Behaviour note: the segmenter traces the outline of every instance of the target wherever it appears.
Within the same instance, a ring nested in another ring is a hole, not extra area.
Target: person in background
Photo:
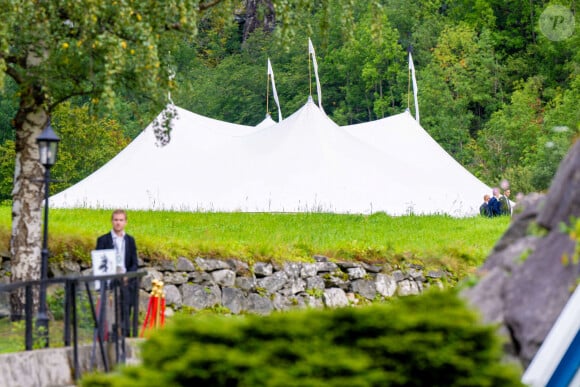
[[[125,210],[119,209],[113,211],[111,221],[113,230],[97,238],[96,250],[114,249],[116,258],[117,273],[134,272],[138,270],[138,259],[135,239],[124,231],[127,224],[127,214]],[[134,306],[131,300],[134,300],[137,289],[137,281],[133,277],[123,288],[121,304],[123,309],[123,317],[122,325],[125,332],[125,336],[129,336],[130,316]]]
[[[490,195],[486,194],[485,194],[483,198],[484,202],[481,205],[479,209],[481,217],[482,216],[491,217],[490,210],[488,204],[488,203],[490,199]]]
[[[495,216],[499,216],[501,213],[501,205],[499,201],[500,193],[500,192],[499,188],[495,187],[492,191],[492,195],[493,195],[490,199],[488,203],[489,210],[490,212],[490,216],[494,217]]]
[[[511,216],[512,211],[511,204],[509,198],[509,197],[511,193],[510,189],[505,189],[503,195],[499,198],[500,208],[500,214],[503,215],[507,216]]]

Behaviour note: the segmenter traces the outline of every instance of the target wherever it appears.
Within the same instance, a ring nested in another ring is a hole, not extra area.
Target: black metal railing
[[[42,285],[65,297],[61,302],[54,302],[49,305],[49,311],[54,321],[56,316],[62,318],[62,342],[65,347],[72,347],[74,374],[75,380],[80,379],[79,354],[79,327],[93,336],[84,342],[93,342],[89,370],[96,370],[98,362],[96,352],[98,347],[101,366],[105,372],[111,371],[113,360],[115,364],[126,363],[126,348],[125,337],[138,337],[139,323],[139,295],[140,281],[146,272],[129,272],[127,273],[97,276],[70,276],[0,285],[0,296],[4,295],[4,302],[8,300],[8,295],[15,297],[17,292],[24,296],[24,314],[6,316],[13,320],[24,320],[24,350],[34,350],[34,293]],[[49,332],[42,332],[37,336],[46,336],[41,345],[49,345],[51,337]],[[114,359],[109,358],[105,343],[111,343],[114,348]]]

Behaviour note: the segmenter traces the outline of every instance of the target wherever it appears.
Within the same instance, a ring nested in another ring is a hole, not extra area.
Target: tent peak
[[[318,109],[322,111],[323,111],[314,101],[312,95],[309,95],[307,101],[305,105],[309,105],[311,104]]]

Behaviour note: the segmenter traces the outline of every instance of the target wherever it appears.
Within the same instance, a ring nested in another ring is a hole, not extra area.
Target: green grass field
[[[190,257],[236,258],[249,262],[260,260],[310,260],[314,254],[324,255],[336,260],[354,260],[399,262],[403,260],[417,260],[462,271],[480,264],[509,225],[509,218],[454,218],[446,216],[415,216],[391,217],[381,213],[370,215],[345,215],[321,213],[195,213],[152,211],[129,211],[127,231],[136,238],[140,256],[151,259],[174,259],[180,256]],[[110,210],[66,209],[51,209],[49,215],[49,248],[54,259],[68,257],[87,260],[98,236],[110,230]],[[11,208],[3,205],[0,209],[0,250],[8,251],[11,224]]]
[[[129,211],[127,232],[135,236],[141,257],[152,259],[174,259],[179,256],[194,257],[236,258],[249,262],[260,260],[288,261],[309,260],[316,254],[325,255],[335,260],[362,260],[370,262],[388,262],[394,265],[405,263],[416,263],[432,269],[444,269],[450,272],[451,284],[465,277],[481,264],[510,223],[508,218],[485,218],[479,217],[459,219],[445,216],[418,216],[390,217],[383,214],[365,215],[341,215],[320,213],[292,214],[250,213],[196,213]],[[67,258],[87,260],[98,236],[110,230],[110,210],[75,210],[51,209],[49,216],[49,247],[52,261]],[[23,350],[23,324],[0,321],[1,353]],[[8,254],[11,229],[11,207],[0,205],[0,253]]]

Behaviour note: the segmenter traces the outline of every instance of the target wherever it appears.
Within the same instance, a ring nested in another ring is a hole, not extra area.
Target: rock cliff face
[[[500,323],[500,331],[509,337],[508,353],[518,358],[525,368],[529,364],[577,285],[580,277],[580,267],[578,263],[579,235],[573,232],[580,213],[580,141],[577,141],[561,164],[549,190],[546,195],[531,194],[518,203],[512,224],[494,248],[491,254],[479,271],[479,283],[462,293],[481,311],[485,322]]]

